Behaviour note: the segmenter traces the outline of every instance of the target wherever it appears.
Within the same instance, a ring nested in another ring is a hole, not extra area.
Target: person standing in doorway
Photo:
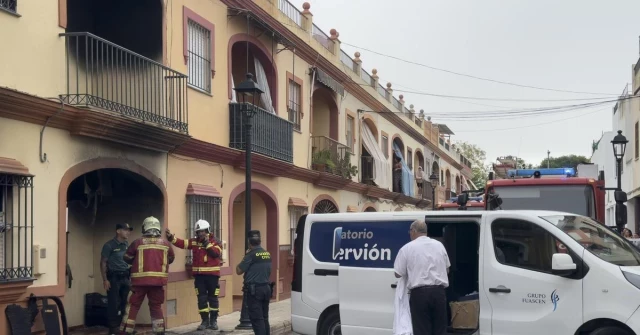
[[[222,258],[222,249],[217,239],[211,231],[209,222],[201,219],[196,222],[194,228],[197,237],[184,240],[176,237],[167,228],[166,233],[167,239],[175,246],[179,248],[192,250],[192,268],[197,299],[198,308],[202,321],[197,330],[209,329],[218,330],[217,319],[219,311],[219,302],[218,298],[219,292],[220,267]]]
[[[152,216],[144,220],[142,227],[143,236],[133,241],[124,255],[124,259],[127,263],[132,264],[131,273],[132,283],[130,296],[120,328],[121,335],[133,334],[137,315],[146,296],[147,297],[152,324],[152,332],[157,335],[165,335],[165,323],[162,305],[165,300],[165,287],[168,282],[169,265],[175,260],[175,254],[172,245],[161,236],[161,225],[158,219]]]
[[[269,282],[272,265],[271,256],[269,252],[262,248],[261,243],[260,231],[256,230],[250,230],[248,237],[248,241],[250,246],[241,262],[236,266],[236,273],[239,275],[244,275],[243,291],[246,296],[249,317],[255,335],[270,335],[269,312],[269,303],[273,293],[273,284]]]
[[[447,316],[447,302],[445,288],[449,286],[448,276],[450,261],[444,245],[440,242],[427,236],[427,224],[421,220],[416,220],[411,224],[409,233],[412,240],[400,249],[394,263],[395,277],[400,278],[405,278],[410,295],[409,302],[413,334],[418,335],[426,334],[443,335],[447,334],[448,321]]]
[[[116,233],[114,238],[106,242],[102,247],[100,267],[103,281],[103,286],[107,294],[108,304],[107,310],[108,318],[109,334],[116,334],[124,314],[127,301],[127,297],[130,289],[130,266],[124,261],[123,257],[129,245],[128,240],[130,233],[133,229],[128,223],[118,223],[116,226]]]

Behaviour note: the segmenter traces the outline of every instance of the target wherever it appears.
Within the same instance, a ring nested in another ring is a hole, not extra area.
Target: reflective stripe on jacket
[[[125,253],[125,257],[133,260],[131,270],[131,282],[132,286],[162,286],[167,285],[169,269],[169,264],[173,262],[175,255],[171,244],[166,240],[160,237],[142,237],[133,241]]]
[[[196,238],[191,238],[187,240],[183,240],[174,236],[172,244],[179,248],[184,249],[192,250],[193,257],[192,258],[192,271],[194,275],[209,275],[220,276],[220,267],[222,254],[222,250],[220,246],[216,241],[212,234],[208,234],[207,238],[209,242],[205,245],[199,242],[198,242]]]

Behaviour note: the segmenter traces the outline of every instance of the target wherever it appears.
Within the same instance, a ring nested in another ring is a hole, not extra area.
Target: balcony
[[[148,58],[87,32],[60,33],[65,38],[66,50],[66,93],[59,96],[68,105],[91,107],[119,114],[124,117],[145,123],[150,123],[158,127],[182,134],[188,135],[187,76]]]
[[[351,162],[352,154],[349,147],[325,136],[316,136],[312,138],[312,169],[318,171],[333,174],[349,180],[358,173],[357,166],[352,165]]]
[[[259,154],[286,162],[293,163],[293,123],[279,117],[259,107],[254,107],[258,110],[252,121],[252,151]],[[230,142],[229,146],[234,149],[245,150],[245,137],[243,104],[237,103],[229,103],[230,119]]]

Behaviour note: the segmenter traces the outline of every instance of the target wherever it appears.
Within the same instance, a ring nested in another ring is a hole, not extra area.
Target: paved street
[[[218,318],[219,331],[214,331],[210,330],[204,331],[198,331],[196,330],[199,323],[196,323],[174,328],[168,330],[168,334],[197,335],[230,334],[253,334],[253,331],[249,330],[235,330],[240,317],[240,312],[235,312],[220,317]],[[270,316],[271,334],[275,335],[294,334],[291,332],[290,313],[290,299],[284,300],[270,304]]]

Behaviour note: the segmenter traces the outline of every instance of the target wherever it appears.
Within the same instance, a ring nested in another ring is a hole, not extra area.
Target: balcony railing
[[[361,71],[361,78],[369,85],[373,85],[373,78],[369,75],[370,74],[363,69]]]
[[[326,172],[342,176],[345,178],[350,179],[357,173],[357,167],[351,164],[351,158],[352,154],[349,147],[325,136],[316,136],[312,138],[312,169],[317,171]]]
[[[62,33],[66,40],[66,93],[60,96],[69,105],[98,107],[107,110],[120,113],[124,116],[159,125],[183,133],[188,133],[187,76],[150,59],[87,32]]]
[[[374,185],[375,176],[375,167],[374,160],[372,156],[361,156],[361,183],[370,185]]]
[[[417,187],[416,193],[416,197],[419,198],[429,200],[431,201],[433,198],[433,188],[430,183],[429,180],[424,180],[422,189],[418,188]],[[422,191],[422,194],[420,194],[420,191]]]
[[[351,70],[355,72],[356,70],[356,62],[347,54],[342,50],[341,51],[340,58],[342,63],[346,66]]]
[[[278,0],[278,6],[279,10],[300,27],[304,28],[303,22],[306,22],[307,18],[292,4],[286,0]]]
[[[256,108],[257,112],[252,121],[252,151],[272,158],[291,163],[293,162],[293,123],[286,120],[261,108],[253,106],[249,108]],[[233,103],[229,103],[230,119],[230,147],[241,150],[245,150],[245,131],[244,124],[245,104]]]
[[[313,38],[321,44],[328,50],[333,53],[334,41],[330,39],[330,37],[320,29],[317,25],[313,24],[312,31]]]

